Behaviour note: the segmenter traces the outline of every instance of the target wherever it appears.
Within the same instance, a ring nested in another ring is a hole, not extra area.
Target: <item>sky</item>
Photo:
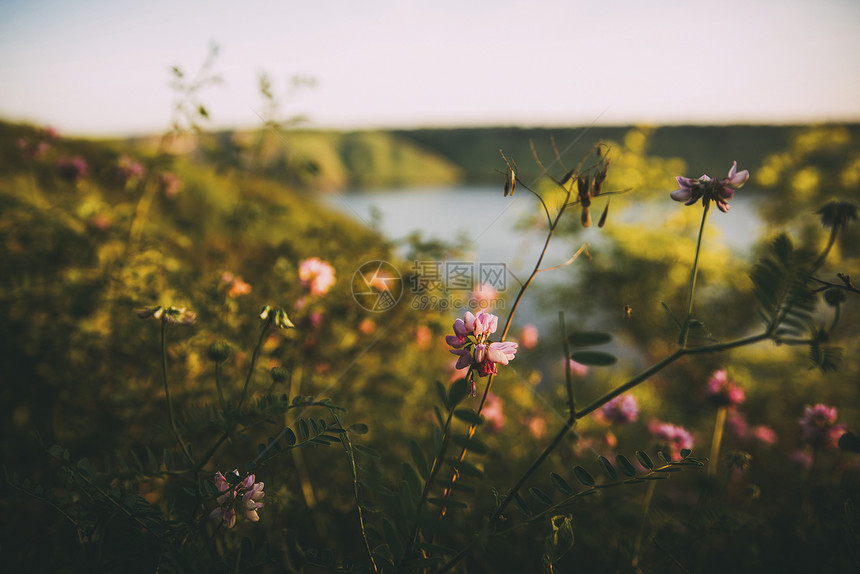
[[[280,119],[304,114],[308,127],[346,129],[451,126],[518,125],[797,123],[824,121],[860,121],[860,3],[855,0],[606,0],[432,0],[197,1],[51,0],[0,0],[0,119],[53,126],[65,134],[103,136],[161,132],[168,126],[176,96],[170,86],[172,66],[195,75],[213,42],[220,48],[212,70],[223,80],[202,90],[199,97],[211,114],[207,128],[253,127],[265,112],[257,87],[260,74],[269,74],[281,99]],[[296,76],[314,77],[317,86],[290,92],[290,79]]]

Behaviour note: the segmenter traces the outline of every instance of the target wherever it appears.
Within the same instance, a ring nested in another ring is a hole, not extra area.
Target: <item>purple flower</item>
[[[679,426],[667,423],[662,423],[658,421],[652,421],[649,425],[649,429],[652,434],[658,440],[660,449],[667,453],[673,459],[680,458],[680,450],[685,449],[692,449],[694,442],[693,436],[685,429]]]
[[[716,180],[707,175],[703,175],[697,179],[680,176],[675,177],[680,188],[671,193],[670,197],[676,201],[683,202],[687,206],[695,204],[701,198],[704,205],[709,201],[713,200],[722,212],[727,212],[730,208],[728,202],[733,196],[736,189],[741,187],[749,178],[749,170],[737,171],[737,162],[734,161],[727,177],[721,180]]]
[[[706,393],[709,399],[719,406],[732,407],[736,407],[742,403],[745,398],[745,394],[743,390],[734,380],[730,380],[725,369],[720,369],[713,373],[707,384]]]
[[[56,163],[56,169],[59,176],[64,179],[72,183],[76,183],[87,175],[88,171],[88,165],[85,159],[79,156],[61,156]]]
[[[839,438],[844,431],[844,424],[836,425],[837,409],[823,404],[817,404],[813,406],[805,406],[803,417],[799,421],[802,431],[801,440],[815,448],[823,448],[828,449],[837,447]]]
[[[605,419],[610,422],[623,424],[632,422],[637,419],[639,410],[637,401],[633,395],[629,394],[624,394],[613,399],[601,407],[601,412]]]
[[[498,329],[498,317],[480,310],[476,315],[466,311],[462,319],[456,319],[453,325],[454,335],[446,335],[446,343],[452,347],[449,351],[459,357],[455,368],[460,369],[468,367],[473,368],[480,376],[497,375],[497,364],[506,365],[514,358],[517,351],[517,343],[511,342],[490,342],[488,337]],[[469,391],[475,396],[474,380]]]
[[[299,263],[299,278],[302,285],[309,288],[312,295],[319,296],[323,295],[328,292],[335,282],[335,270],[329,263],[316,257],[305,259]]]
[[[169,199],[176,197],[182,188],[182,180],[175,174],[167,172],[159,173],[157,181],[163,194]]]
[[[253,522],[259,521],[258,509],[264,506],[260,501],[264,498],[264,483],[255,481],[255,475],[251,474],[240,481],[237,468],[230,475],[231,480],[227,479],[220,471],[215,474],[215,485],[221,494],[217,499],[219,506],[212,510],[209,516],[211,518],[221,518],[229,529],[235,525],[237,516],[235,508],[237,501],[241,501],[241,508],[246,518]]]
[[[123,155],[118,160],[116,168],[117,175],[124,185],[132,185],[144,177],[144,168],[141,163],[127,155]]]

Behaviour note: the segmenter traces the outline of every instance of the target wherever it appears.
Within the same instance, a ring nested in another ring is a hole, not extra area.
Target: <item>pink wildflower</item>
[[[470,294],[469,303],[470,307],[482,310],[489,308],[499,297],[498,291],[491,285],[487,283],[479,283],[472,291]]]
[[[539,338],[539,330],[534,324],[528,324],[522,328],[520,336],[520,343],[522,347],[528,350],[532,349],[537,346]]]
[[[581,378],[586,376],[589,370],[589,367],[577,362],[572,359],[569,359],[570,370],[572,375],[576,376]]]
[[[823,404],[817,404],[813,406],[805,406],[803,417],[799,420],[802,431],[801,440],[815,448],[823,448],[828,449],[837,447],[839,438],[844,433],[845,425],[836,425],[837,409]]]
[[[749,170],[737,171],[737,162],[734,161],[727,177],[721,180],[715,180],[707,175],[703,175],[697,179],[688,178],[681,176],[676,177],[679,188],[671,193],[670,197],[676,201],[683,202],[688,206],[696,203],[701,198],[704,205],[712,199],[722,212],[727,212],[730,208],[728,202],[733,196],[736,189],[741,187],[749,178]]]
[[[415,331],[415,340],[417,347],[423,350],[429,349],[432,344],[432,339],[433,333],[429,326],[423,325],[419,325]]]
[[[158,183],[163,194],[169,199],[176,197],[181,190],[183,185],[181,179],[175,174],[167,172],[163,172],[158,175]]]
[[[132,185],[141,179],[144,174],[144,168],[142,164],[136,160],[126,155],[122,155],[118,160],[116,169],[117,175],[124,185]]]
[[[518,346],[515,342],[490,342],[488,337],[498,329],[498,317],[480,310],[476,315],[466,311],[463,319],[456,319],[453,325],[455,335],[446,335],[446,342],[453,348],[449,352],[459,356],[455,368],[460,369],[468,367],[472,368],[481,376],[493,375],[497,374],[497,364],[506,365],[514,359]],[[471,394],[475,396],[475,382],[471,380]]]
[[[368,318],[364,318],[359,324],[358,329],[362,334],[369,335],[374,331],[376,327],[376,323],[372,320]]]
[[[751,429],[750,435],[761,443],[770,446],[774,445],[777,441],[777,434],[772,428],[764,425],[757,425]]]
[[[809,452],[805,450],[797,450],[792,452],[789,459],[792,463],[803,468],[803,469],[808,470],[811,468],[813,461],[813,455]]]
[[[85,159],[79,156],[61,156],[56,163],[56,169],[59,176],[64,179],[72,183],[76,183],[88,174],[89,168]]]
[[[259,521],[258,509],[264,507],[260,501],[264,498],[264,483],[255,481],[255,474],[250,474],[244,479],[240,481],[238,470],[234,470],[230,475],[230,479],[226,478],[220,471],[215,474],[215,485],[221,494],[217,499],[219,506],[212,510],[209,516],[211,518],[221,518],[228,528],[232,528],[236,522],[236,506],[239,505],[246,518],[253,522]]]
[[[501,399],[495,393],[489,392],[486,399],[482,413],[488,428],[491,432],[496,433],[500,431],[506,422],[505,416],[503,410],[503,404]]]
[[[240,296],[248,294],[252,291],[252,286],[244,281],[241,276],[237,276],[227,270],[222,276],[222,281],[228,288],[228,296],[231,298],[237,298]]]
[[[312,294],[316,296],[321,296],[328,292],[335,281],[335,272],[333,267],[327,262],[315,257],[302,260],[299,264],[299,278],[302,285],[309,288]]]
[[[638,403],[633,395],[627,393],[616,397],[601,407],[600,412],[607,421],[615,423],[624,424],[635,421],[638,417]]]
[[[721,369],[714,372],[707,384],[706,391],[708,398],[718,406],[732,407],[736,407],[744,401],[745,397],[743,389],[734,381],[729,379],[725,369]]]
[[[673,459],[680,458],[680,450],[685,449],[692,449],[694,442],[693,436],[684,428],[676,425],[656,421],[652,421],[649,425],[649,430],[659,442],[659,448]]]

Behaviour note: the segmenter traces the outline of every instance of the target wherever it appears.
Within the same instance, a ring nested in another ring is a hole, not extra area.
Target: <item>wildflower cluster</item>
[[[727,212],[730,208],[728,202],[733,196],[736,189],[741,187],[749,178],[749,170],[737,171],[737,163],[735,160],[726,178],[720,180],[716,180],[707,175],[703,175],[697,179],[688,178],[681,176],[676,177],[679,188],[671,193],[670,197],[675,201],[684,202],[687,206],[695,204],[700,198],[705,205],[712,200],[723,213]]]
[[[600,412],[603,418],[610,422],[624,424],[633,422],[637,419],[639,411],[638,404],[634,396],[630,394],[624,394],[613,399],[601,407]]]
[[[743,390],[735,381],[728,378],[727,373],[725,369],[720,369],[713,373],[707,384],[706,393],[709,399],[718,406],[723,407],[736,407],[742,403],[745,398],[745,394]]]
[[[215,475],[215,485],[221,494],[217,499],[219,506],[211,511],[209,518],[221,518],[228,528],[232,528],[235,524],[237,519],[236,509],[237,505],[243,512],[246,518],[253,522],[259,521],[258,509],[264,506],[260,501],[264,498],[264,483],[255,481],[255,474],[250,474],[244,480],[240,479],[237,469],[225,476],[219,471]]]
[[[840,437],[846,428],[841,424],[836,424],[837,408],[821,404],[817,404],[813,406],[805,406],[803,417],[799,420],[802,431],[801,439],[806,443],[815,448],[835,448]]]
[[[299,278],[302,285],[310,289],[312,295],[319,296],[323,295],[329,291],[331,287],[335,282],[335,272],[333,267],[327,262],[315,257],[302,260],[299,264]]]
[[[457,369],[469,368],[475,370],[479,376],[497,375],[497,364],[507,365],[509,361],[513,359],[517,350],[517,343],[511,342],[490,342],[488,337],[498,329],[498,317],[480,310],[477,315],[466,312],[463,319],[456,319],[453,325],[455,334],[446,336],[446,341],[452,348],[450,352],[460,357],[455,365]],[[470,379],[470,391],[473,397],[476,393],[474,379]]]
[[[681,449],[692,449],[694,442],[693,436],[684,428],[676,425],[656,421],[652,421],[649,426],[649,430],[659,443],[660,449],[670,456],[674,459],[680,456]]]

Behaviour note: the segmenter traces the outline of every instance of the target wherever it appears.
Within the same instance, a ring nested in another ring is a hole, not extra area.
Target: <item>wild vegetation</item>
[[[858,331],[856,203],[860,200],[860,137],[855,126],[709,128],[696,140],[687,128],[623,129],[596,147],[589,131],[575,147],[567,132],[531,138],[516,130],[486,130],[478,147],[474,131],[318,135],[267,128],[256,135],[202,134],[184,140],[176,129],[159,141],[99,142],[64,138],[50,130],[0,123],[0,201],[2,341],[2,560],[12,571],[323,572],[739,571],[849,571],[859,558]],[[534,196],[534,225],[578,255],[552,271],[541,262],[504,292],[472,293],[457,313],[401,304],[368,307],[364,294],[384,303],[395,288],[420,287],[443,299],[457,296],[412,263],[457,261],[455,247],[413,238],[404,259],[390,240],[315,202],[319,188],[484,180],[498,181],[500,205],[513,193]],[[741,254],[724,246],[709,221],[757,208],[766,230]],[[521,299],[534,298],[556,319],[554,328],[538,330],[517,320]]]

